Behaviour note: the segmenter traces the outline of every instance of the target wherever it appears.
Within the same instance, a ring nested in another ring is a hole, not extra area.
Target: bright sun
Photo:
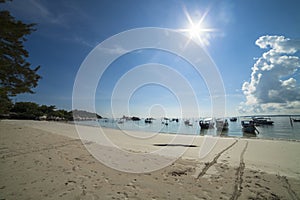
[[[189,32],[190,36],[190,38],[196,38],[201,36],[202,30],[202,26],[201,28],[200,24],[196,25],[195,24],[191,24],[187,31]]]
[[[186,33],[189,35],[189,39],[188,43],[192,40],[199,43],[203,45],[208,45],[209,43],[208,41],[209,35],[211,32],[215,32],[215,29],[210,28],[206,28],[204,24],[205,24],[205,19],[208,13],[208,11],[207,9],[200,18],[201,19],[199,19],[195,21],[192,19],[190,15],[187,11],[185,7],[184,6],[184,11],[187,19],[188,21],[188,27],[185,29],[181,29],[181,31]]]

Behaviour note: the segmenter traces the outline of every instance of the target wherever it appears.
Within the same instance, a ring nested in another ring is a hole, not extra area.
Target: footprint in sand
[[[256,186],[260,187],[262,186],[258,183],[255,183]]]

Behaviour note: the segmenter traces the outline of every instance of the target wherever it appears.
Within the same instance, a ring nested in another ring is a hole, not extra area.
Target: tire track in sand
[[[292,188],[287,178],[288,177],[282,176],[277,176],[279,180],[282,180],[283,181],[285,185],[282,187],[285,187],[287,190],[291,198],[291,199],[295,200],[299,200],[300,198],[298,197],[296,193]]]
[[[226,151],[233,147],[238,141],[239,140],[235,140],[235,142],[234,142],[230,145],[217,154],[211,162],[205,163],[205,166],[199,174],[198,173],[197,179],[198,179],[204,175],[205,175],[209,168],[215,164],[220,156]]]
[[[246,144],[242,152],[241,151],[240,160],[240,164],[238,168],[237,168],[235,184],[233,193],[231,198],[229,199],[232,200],[237,200],[241,194],[242,192],[242,188],[243,178],[245,166],[244,159],[244,155],[247,149],[248,145],[248,141],[246,141]]]

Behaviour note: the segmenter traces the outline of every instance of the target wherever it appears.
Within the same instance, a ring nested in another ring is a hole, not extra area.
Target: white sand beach
[[[216,145],[208,147],[210,138],[199,136],[179,136],[168,134],[157,134],[129,131],[125,132],[113,129],[103,129],[104,135],[99,134],[99,128],[95,127],[81,126],[76,129],[74,124],[40,121],[30,121],[2,120],[0,124],[0,199],[300,199],[300,142],[296,141],[249,139],[235,138],[212,138]],[[205,149],[208,154],[203,156]]]

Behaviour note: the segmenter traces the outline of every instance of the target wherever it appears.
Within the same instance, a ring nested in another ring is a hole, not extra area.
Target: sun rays
[[[206,10],[199,19],[193,19],[190,14],[187,10],[186,7],[183,7],[184,13],[188,22],[187,28],[183,29],[179,29],[179,31],[185,33],[189,38],[186,44],[186,47],[192,40],[195,42],[202,45],[207,46],[209,45],[209,40],[211,37],[211,35],[212,33],[217,31],[217,29],[213,28],[208,28],[206,23],[205,20],[209,12],[209,9],[206,9]]]

